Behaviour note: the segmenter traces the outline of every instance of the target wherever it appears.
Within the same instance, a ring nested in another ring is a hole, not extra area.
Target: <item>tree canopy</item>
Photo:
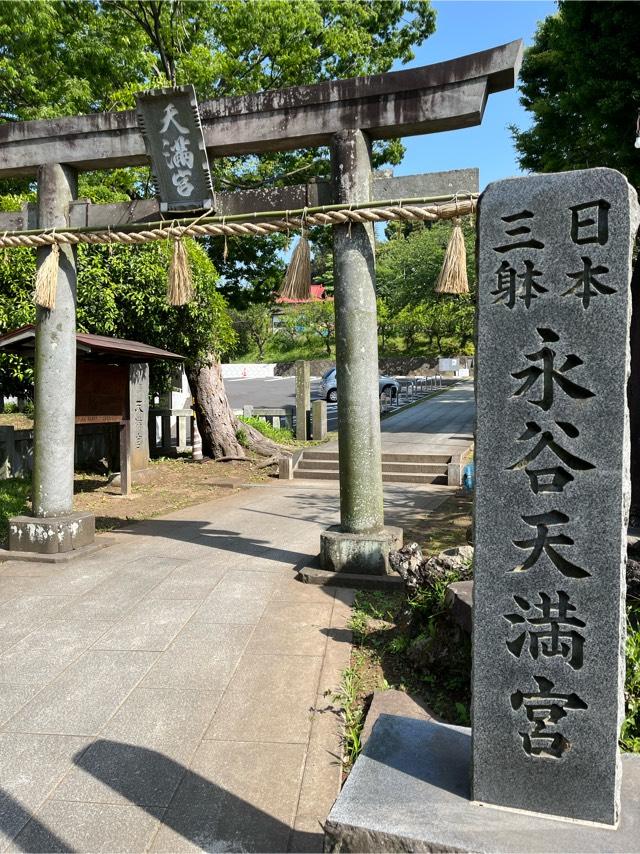
[[[394,61],[412,59],[412,48],[435,30],[435,13],[427,0],[227,0],[223,2],[186,0],[34,0],[28,3],[0,2],[0,123],[133,107],[135,91],[170,84],[193,83],[200,100],[389,70]],[[193,244],[189,253],[197,268],[198,305],[190,309],[172,309],[163,302],[166,252],[157,247],[118,247],[111,253],[94,248],[80,251],[78,323],[85,330],[143,339],[199,359],[206,341],[218,352],[228,347],[228,318],[216,290],[237,306],[268,299],[285,271],[280,251],[287,243],[286,235],[264,239],[229,240],[226,253],[224,239],[203,241],[207,256]],[[329,163],[321,151],[306,150],[215,160],[211,167],[217,189],[296,183],[314,174],[328,175]],[[81,174],[79,194],[96,202],[124,201],[151,195],[149,170],[143,167]],[[0,324],[4,330],[33,318],[31,298],[33,259],[16,262],[12,251],[10,266],[0,268]],[[0,182],[0,208],[13,209],[34,196],[33,187],[26,179]],[[376,163],[399,162],[403,149],[398,140],[376,143]]]
[[[528,130],[512,129],[522,168],[540,172],[607,166],[621,170],[635,187],[640,186],[640,158],[634,145],[640,100],[640,11],[638,2],[566,2],[559,2],[558,12],[540,23],[532,46],[526,52],[520,76],[521,104],[532,113],[533,123]]]
[[[190,363],[203,359],[210,353],[224,354],[234,346],[235,336],[225,302],[216,287],[218,275],[205,250],[193,241],[187,241],[188,252],[195,290],[195,299],[186,306],[175,307],[168,304],[166,298],[167,269],[170,246],[164,243],[149,243],[133,248],[123,245],[108,247],[79,245],[78,250],[78,291],[77,330],[141,341],[185,355]],[[20,248],[0,256],[0,329],[4,330],[35,322],[35,307],[30,299],[35,272],[35,252]],[[19,358],[3,356],[0,360],[0,384],[4,394],[25,393],[32,382],[32,369]],[[154,367],[155,389],[160,390],[168,378],[170,367],[161,363]]]

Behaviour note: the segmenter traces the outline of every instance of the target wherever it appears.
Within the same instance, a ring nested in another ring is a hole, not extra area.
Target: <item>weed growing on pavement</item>
[[[346,772],[351,768],[361,750],[361,734],[365,713],[364,707],[360,701],[360,694],[362,686],[362,681],[357,667],[350,667],[343,671],[342,678],[338,691],[334,696],[333,700],[340,703],[344,722],[343,743],[343,767]]]

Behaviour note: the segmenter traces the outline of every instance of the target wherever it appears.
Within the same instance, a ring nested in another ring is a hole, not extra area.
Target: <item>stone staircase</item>
[[[383,481],[419,484],[448,484],[448,465],[451,461],[451,456],[443,454],[382,453]],[[312,449],[305,449],[299,458],[293,472],[293,478],[300,479],[338,480],[338,452]]]

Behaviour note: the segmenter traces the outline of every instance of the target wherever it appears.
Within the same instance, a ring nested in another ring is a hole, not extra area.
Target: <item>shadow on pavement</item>
[[[13,847],[23,851],[42,851],[73,852],[72,848],[49,828],[40,822],[31,812],[5,791],[0,788],[0,830],[9,838],[14,837],[19,831],[21,836],[13,841]],[[43,848],[33,848],[30,841],[33,837],[43,840]],[[29,825],[26,833],[25,825]]]

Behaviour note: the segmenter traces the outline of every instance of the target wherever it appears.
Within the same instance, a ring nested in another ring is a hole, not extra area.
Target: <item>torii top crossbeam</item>
[[[488,95],[514,87],[522,57],[521,39],[501,46],[440,63],[413,69],[214,100],[199,104],[206,146],[211,157],[311,147],[327,144],[335,133],[345,128],[360,128],[373,140],[452,130],[480,124]],[[4,124],[0,128],[0,178],[34,175],[41,164],[60,163],[81,171],[148,164],[143,137],[134,110]]]

